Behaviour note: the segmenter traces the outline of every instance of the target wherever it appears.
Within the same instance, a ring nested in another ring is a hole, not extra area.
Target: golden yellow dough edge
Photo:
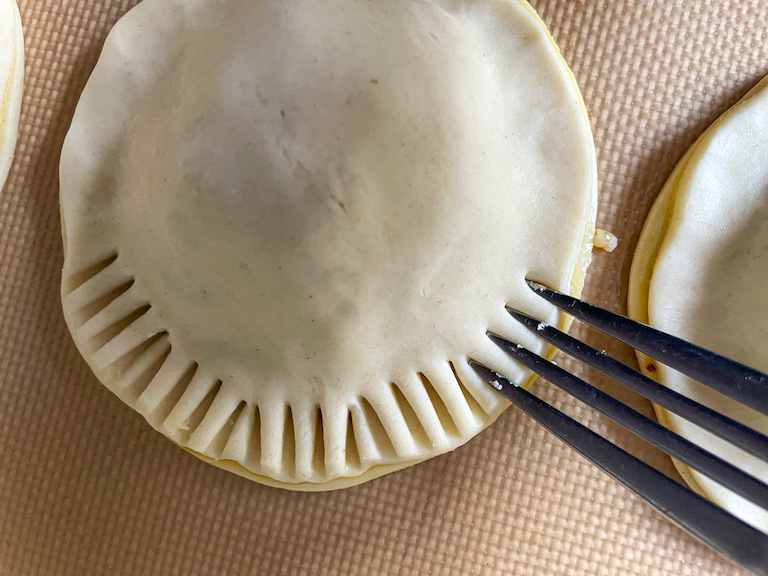
[[[692,154],[695,144],[680,160],[656,199],[644,223],[631,264],[628,291],[628,314],[630,318],[648,325],[648,306],[650,287],[654,266],[670,226],[678,185]],[[635,351],[641,372],[645,375],[660,383],[656,361],[639,351]],[[703,496],[707,496],[703,489],[690,472],[688,466],[672,457],[673,464],[686,483],[695,491]],[[659,423],[668,428],[673,429],[666,409],[654,403],[653,407]]]

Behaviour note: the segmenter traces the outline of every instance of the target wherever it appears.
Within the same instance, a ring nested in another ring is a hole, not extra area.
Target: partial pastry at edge
[[[677,335],[763,371],[768,371],[768,340],[763,329],[768,319],[768,273],[768,168],[763,161],[768,154],[768,81],[766,77],[741,100],[718,119],[697,141],[679,163],[654,204],[641,234],[631,268],[629,292],[629,313],[633,318]],[[764,433],[768,433],[768,417],[759,414],[671,370],[642,354],[638,354],[640,365],[645,374]],[[740,466],[759,478],[768,481],[768,467],[659,406],[654,406],[660,421],[675,431]],[[718,485],[676,460],[676,467],[691,487],[761,530],[768,532],[768,515],[762,510]]]
[[[16,143],[21,105],[24,76],[24,49],[22,27],[19,11],[15,0],[0,0],[0,193],[4,185],[12,162]]]

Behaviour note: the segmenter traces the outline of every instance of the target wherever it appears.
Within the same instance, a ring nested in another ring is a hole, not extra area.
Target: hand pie
[[[581,291],[594,233],[596,164],[588,117],[574,80],[547,31],[528,4],[515,0],[448,1],[146,0],[115,25],[79,103],[61,155],[61,198],[65,257],[62,291],[64,313],[76,344],[100,381],[174,442],[207,461],[265,484],[300,490],[325,490],[353,485],[457,448],[495,420],[507,404],[468,368],[470,357],[507,372],[523,385],[531,378],[486,339],[490,329],[546,353],[545,346],[508,317],[506,303],[562,327],[564,319],[526,287],[526,276],[574,295]]]
[[[0,192],[5,182],[11,165],[15,146],[18,128],[24,77],[24,50],[21,20],[15,0],[0,0]]]
[[[632,265],[628,310],[632,317],[768,373],[768,177],[768,77],[710,126],[681,160],[656,201],[642,231]],[[638,356],[644,372],[668,386],[768,435],[768,418],[644,356]],[[768,483],[767,465],[657,405],[658,419],[673,430],[740,467]],[[681,463],[674,462],[684,479],[696,490],[756,527],[768,533],[768,513]]]

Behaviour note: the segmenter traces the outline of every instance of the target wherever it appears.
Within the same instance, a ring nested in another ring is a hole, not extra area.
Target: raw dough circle
[[[768,243],[768,121],[768,77],[710,126],[681,160],[656,201],[643,228],[632,264],[629,295],[629,312],[632,317],[768,373]],[[644,356],[637,355],[644,373],[678,391],[768,435],[768,418]],[[768,482],[768,466],[661,407],[654,406],[660,421],[675,431]],[[759,529],[768,532],[768,513],[676,460],[675,464],[688,485]]]
[[[24,75],[24,49],[21,20],[16,0],[0,0],[0,192],[4,186],[11,164],[15,147],[19,121]]]
[[[475,358],[525,383],[530,377],[490,343],[485,331],[498,332],[544,353],[547,347],[513,322],[503,307],[509,303],[548,322],[564,325],[562,316],[527,289],[526,276],[566,292],[579,293],[590,257],[596,203],[596,166],[588,116],[573,78],[541,21],[527,4],[512,0],[454,1],[145,0],[115,26],[78,106],[61,158],[61,195],[65,259],[62,289],[65,317],[79,349],[100,380],[162,433],[202,458],[260,482],[306,491],[349,486],[457,448],[491,423],[508,404],[470,370],[467,360]]]

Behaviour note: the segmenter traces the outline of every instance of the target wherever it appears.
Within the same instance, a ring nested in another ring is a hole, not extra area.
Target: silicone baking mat
[[[62,257],[57,199],[59,150],[78,97],[110,27],[136,0],[22,0],[20,4],[26,37],[27,77],[21,129],[14,167],[0,199],[0,572],[1,576],[192,575],[542,575],[736,575],[741,571],[675,526],[512,407],[488,430],[456,452],[349,490],[318,494],[294,493],[263,487],[198,461],[160,436],[98,383],[78,355],[62,321],[58,287]],[[622,312],[632,251],[646,211],[677,160],[702,130],[768,72],[768,2],[763,1],[539,0],[533,1],[574,71],[591,111],[599,162],[600,194],[598,223],[622,239],[614,254],[597,253],[584,296],[599,304]],[[672,474],[670,460],[541,381],[536,391],[604,435]],[[650,415],[650,406],[589,372],[586,376]],[[632,353],[595,333],[581,332],[595,347],[611,349],[632,363]]]

